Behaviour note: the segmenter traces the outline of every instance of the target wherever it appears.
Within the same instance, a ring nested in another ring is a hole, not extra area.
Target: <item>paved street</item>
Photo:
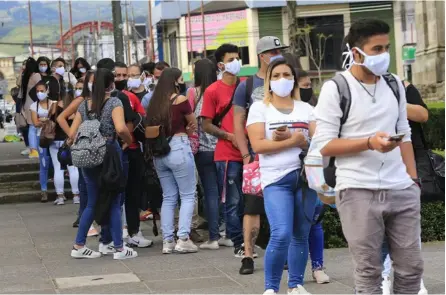
[[[0,205],[0,236],[4,237],[0,242],[0,293],[201,293],[205,294],[230,293],[249,293],[261,294],[263,290],[263,258],[256,259],[257,272],[250,276],[242,276],[238,275],[239,259],[233,257],[230,249],[223,249],[216,251],[202,251],[196,254],[180,255],[161,255],[161,237],[155,237],[155,245],[149,249],[139,249],[139,258],[115,262],[110,256],[91,260],[74,260],[69,255],[76,230],[70,226],[74,219],[77,205],[69,204],[55,208],[52,204],[24,203],[16,204]],[[332,283],[325,285],[318,285],[312,282],[308,270],[306,276],[306,287],[312,293],[317,294],[352,293],[352,264],[347,249],[327,250],[325,256],[327,271],[332,278]],[[424,253],[426,273],[424,279],[431,294],[444,293],[444,243],[432,243],[424,246]],[[88,245],[97,249],[98,238],[88,238]],[[147,235],[152,232],[148,223],[144,223],[143,228]],[[284,275],[281,292],[286,292],[286,279]],[[259,250],[262,258],[263,251]]]

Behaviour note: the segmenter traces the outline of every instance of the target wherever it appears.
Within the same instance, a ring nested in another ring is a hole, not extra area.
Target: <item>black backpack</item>
[[[337,86],[338,91],[340,98],[340,107],[342,111],[343,115],[340,121],[340,127],[338,135],[338,138],[340,138],[343,124],[347,121],[351,105],[351,94],[349,86],[347,80],[342,74],[338,74],[331,79]],[[328,185],[333,188],[336,186],[336,172],[335,157],[330,157],[329,164],[328,166],[324,168],[324,174],[325,180]],[[396,79],[390,72],[382,76],[392,91],[399,105],[400,97],[398,81]]]

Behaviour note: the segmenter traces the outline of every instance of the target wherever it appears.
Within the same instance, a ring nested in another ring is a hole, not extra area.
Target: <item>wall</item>
[[[259,37],[261,38],[265,36],[276,36],[283,41],[283,32],[282,19],[286,17],[282,12],[282,7],[275,7],[271,8],[264,8],[258,9],[258,27]]]
[[[4,76],[4,77],[7,82],[7,86],[6,83],[2,83],[1,88],[2,86],[3,93],[5,97],[8,96],[9,98],[9,89],[15,86],[16,84],[16,79],[14,71],[14,58],[12,57],[4,57],[0,58],[0,71]]]

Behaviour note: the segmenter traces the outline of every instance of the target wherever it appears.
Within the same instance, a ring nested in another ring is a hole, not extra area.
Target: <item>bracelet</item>
[[[367,144],[368,149],[370,150],[374,150],[372,146],[371,147],[371,143],[370,140],[371,142],[371,137],[368,137]]]
[[[251,156],[252,155],[248,153],[248,154],[243,155],[242,158],[243,159],[245,159]]]

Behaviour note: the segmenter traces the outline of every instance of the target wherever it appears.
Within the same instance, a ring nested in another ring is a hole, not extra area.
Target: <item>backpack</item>
[[[338,74],[330,80],[335,83],[337,87],[340,98],[340,107],[342,111],[343,115],[340,121],[340,127],[338,135],[338,138],[340,138],[343,124],[347,121],[351,105],[351,94],[349,86],[347,80],[342,74]],[[330,157],[328,166],[324,168],[324,176],[326,184],[335,189],[336,183],[336,174],[335,157]],[[399,87],[398,83],[396,79],[390,72],[382,76],[385,81],[392,91],[399,105],[400,97],[399,91]]]
[[[106,139],[100,132],[100,119],[96,118],[90,118],[88,112],[88,105],[87,100],[84,100],[87,119],[80,125],[75,139],[71,149],[72,164],[79,168],[93,168],[103,163],[104,158],[106,151]]]

